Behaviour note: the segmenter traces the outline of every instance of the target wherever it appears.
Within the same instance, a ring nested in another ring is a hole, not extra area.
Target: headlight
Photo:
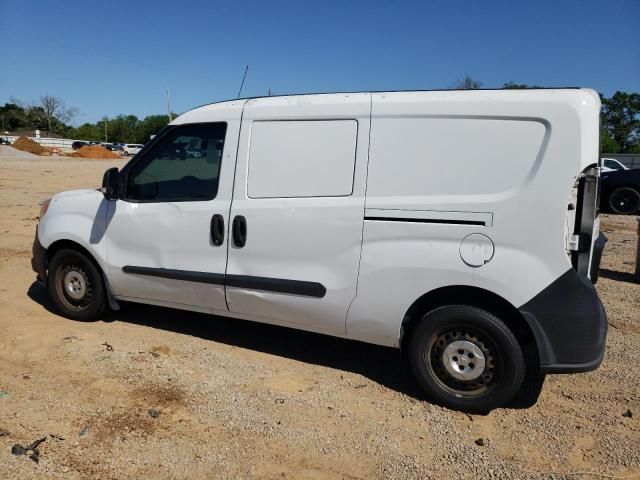
[[[51,199],[49,199],[51,198],[44,200],[42,204],[41,205],[40,211],[38,219],[41,220],[43,220],[42,219],[46,213],[49,207]]]

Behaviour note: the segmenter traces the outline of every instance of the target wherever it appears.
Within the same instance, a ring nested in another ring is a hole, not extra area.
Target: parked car
[[[8,139],[0,137],[0,145],[11,145],[11,143]]]
[[[623,170],[602,172],[601,193],[602,199],[601,204],[601,208],[606,211],[618,214],[637,214],[640,210],[640,169],[627,169]]]
[[[615,159],[609,158],[602,158],[602,172],[607,172],[623,170],[628,170],[628,168],[619,161]]]
[[[582,240],[600,238],[596,204],[600,170],[590,162],[598,153],[600,99],[596,91],[578,89],[524,90],[329,94],[235,100],[196,108],[178,117],[120,171],[113,167],[105,172],[101,191],[90,189],[59,193],[43,204],[33,249],[33,267],[61,314],[76,320],[95,320],[124,300],[260,321],[403,349],[418,383],[433,400],[449,408],[483,412],[508,403],[525,384],[540,386],[545,374],[596,370],[603,359],[608,318],[590,278],[595,280],[602,243]],[[566,199],[579,176],[577,209],[568,212]],[[577,217],[566,232],[564,219],[570,214]]]
[[[140,144],[125,144],[123,147],[123,151],[124,151],[126,155],[131,156],[131,155],[135,155],[142,149],[144,145]]]
[[[74,141],[72,144],[72,148],[73,150],[77,150],[84,146],[89,145],[89,143],[84,141]]]

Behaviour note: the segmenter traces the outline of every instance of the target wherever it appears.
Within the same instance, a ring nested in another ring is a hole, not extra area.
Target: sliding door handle
[[[244,247],[246,243],[247,229],[246,220],[244,216],[239,215],[234,218],[232,225],[232,229],[233,243],[235,247],[240,248]]]
[[[224,217],[219,214],[214,214],[211,220],[210,228],[211,238],[213,245],[218,246],[222,245],[224,242]]]

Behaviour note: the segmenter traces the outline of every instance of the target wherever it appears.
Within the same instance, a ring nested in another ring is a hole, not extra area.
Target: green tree
[[[44,129],[49,133],[66,133],[69,128],[67,124],[77,115],[78,111],[76,108],[67,106],[63,100],[57,97],[46,94],[40,97],[39,102],[28,106],[26,109],[29,121],[32,127]]]
[[[509,81],[505,83],[504,83],[502,88],[505,89],[537,89],[542,88],[544,87],[536,86],[531,86],[527,84],[518,84],[513,81]]]
[[[109,130],[109,120],[107,116],[105,116],[95,124],[96,128],[100,133],[98,140],[102,142],[107,141],[111,142],[113,139],[110,131]],[[105,123],[107,128],[105,130]]]
[[[122,126],[124,130],[123,142],[127,142],[130,143],[135,141],[136,137],[136,132],[138,128],[140,121],[135,115],[127,115],[122,117]]]
[[[168,115],[151,115],[146,117],[140,122],[136,131],[136,143],[144,143],[148,142],[151,136],[156,134],[169,123]]]
[[[600,135],[600,147],[601,153],[619,153],[619,147],[616,141],[606,129],[601,128]]]
[[[612,97],[607,99],[601,95],[602,106],[601,115],[601,129],[606,131],[609,136],[612,137],[620,151],[610,151],[606,153],[635,153],[640,151],[640,94],[616,91]]]
[[[463,78],[456,81],[453,88],[466,90],[473,89],[480,89],[483,84],[481,81],[474,79],[468,74]]]
[[[70,135],[74,139],[98,141],[102,140],[103,131],[102,133],[96,124],[85,123],[80,126],[71,130]]]
[[[17,100],[11,99],[11,101],[3,106],[0,106],[0,128],[2,128],[2,134],[5,131],[13,131],[28,127],[27,115],[23,107],[19,104]]]

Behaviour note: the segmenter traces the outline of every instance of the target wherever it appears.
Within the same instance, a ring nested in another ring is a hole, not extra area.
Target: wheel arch
[[[67,239],[60,239],[55,241],[46,249],[45,266],[47,269],[54,255],[59,251],[63,249],[69,249],[77,251],[85,255],[94,265],[101,274],[103,284],[105,288],[106,297],[110,308],[116,311],[120,309],[120,307],[114,296],[109,277],[108,278],[107,269],[102,266],[97,256],[81,244],[75,241]]]
[[[61,239],[53,242],[46,250],[46,258],[47,268],[57,251],[64,249],[68,249],[75,250],[85,255],[96,267],[104,276],[106,273],[101,264],[93,253],[91,252],[85,247],[79,243],[68,239]]]
[[[424,294],[413,302],[407,311],[402,322],[400,345],[401,350],[406,351],[406,344],[419,320],[427,313],[437,308],[449,305],[467,305],[483,309],[499,317],[515,335],[523,350],[528,365],[539,367],[539,351],[535,336],[527,321],[515,306],[502,297],[488,290],[477,287],[458,285],[438,288]]]

